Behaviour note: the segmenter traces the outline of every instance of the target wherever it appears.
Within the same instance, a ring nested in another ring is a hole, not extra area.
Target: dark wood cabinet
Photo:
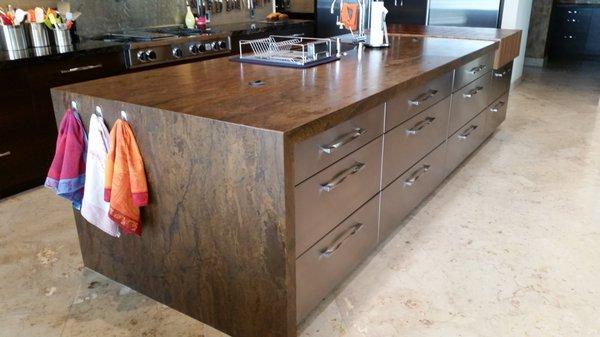
[[[557,5],[554,11],[551,24],[550,55],[600,55],[600,6],[562,5]]]
[[[61,60],[1,71],[3,80],[0,84],[0,101],[2,106],[0,116],[0,198],[43,184],[54,150],[57,132],[53,106],[50,94],[50,88],[119,74],[126,70],[122,52],[117,51],[112,53],[89,55],[75,55]]]

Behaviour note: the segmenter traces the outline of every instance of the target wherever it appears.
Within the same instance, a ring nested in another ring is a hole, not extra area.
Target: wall
[[[526,57],[525,61],[526,65],[543,66],[546,53],[546,49],[551,15],[553,4],[553,0],[537,0],[533,2],[529,31],[528,32],[527,44],[525,56]]]
[[[532,0],[505,0],[503,11],[503,16],[501,28],[508,29],[518,29],[523,30],[520,51],[520,55],[515,59],[513,67],[512,83],[514,84],[518,83],[521,79],[523,72],[525,53],[528,35],[529,25],[531,14],[532,4]]]

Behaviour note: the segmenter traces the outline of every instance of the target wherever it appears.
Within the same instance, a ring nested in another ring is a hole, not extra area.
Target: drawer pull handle
[[[477,87],[471,90],[467,93],[464,93],[463,96],[465,98],[471,98],[480,92],[484,88],[481,86],[477,86]]]
[[[7,151],[3,153],[0,153],[0,158],[5,157],[7,157],[11,155],[12,154],[11,151]]]
[[[323,146],[319,146],[320,150],[321,151],[327,154],[330,154],[344,145],[347,144],[361,136],[365,134],[368,130],[360,128],[356,128],[351,132],[346,134],[335,140],[333,144]]]
[[[359,172],[365,167],[365,163],[356,163],[351,167],[341,172],[334,177],[330,182],[320,185],[322,190],[326,192],[330,192],[342,183],[346,178]]]
[[[505,104],[505,102],[503,101],[498,102],[495,106],[494,106],[490,108],[490,111],[494,113],[498,112],[500,108],[502,108]]]
[[[91,65],[79,67],[75,67],[73,68],[60,70],[61,75],[62,74],[65,74],[83,71],[95,69],[100,68],[104,65],[101,64],[97,64],[95,65]]]
[[[463,140],[468,138],[472,133],[472,132],[478,128],[478,125],[471,125],[469,128],[459,135],[458,136],[459,139]]]
[[[418,106],[422,103],[426,101],[435,96],[438,92],[439,91],[434,89],[430,89],[426,92],[421,94],[415,98],[409,100],[409,104],[414,106]]]
[[[477,66],[469,70],[469,74],[470,73],[474,75],[478,73],[487,68],[488,67],[484,64]]]
[[[494,72],[494,77],[501,78],[502,78],[508,74],[511,73],[511,69],[507,69],[509,70],[505,70],[501,72]]]
[[[320,259],[331,257],[342,245],[345,241],[360,231],[364,226],[362,223],[357,223],[344,232],[344,234],[342,235],[325,249],[321,252]]]
[[[428,172],[432,166],[424,164],[426,165],[423,165],[418,169],[413,172],[408,179],[405,180],[404,185],[408,187],[412,187],[422,175],[422,174]]]
[[[407,135],[414,135],[425,128],[426,127],[434,122],[436,118],[432,117],[428,117],[423,120],[417,123],[412,127],[407,129],[406,130]]]

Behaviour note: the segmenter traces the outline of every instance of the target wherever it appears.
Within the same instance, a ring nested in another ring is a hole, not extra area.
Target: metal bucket
[[[54,38],[56,46],[71,46],[72,42],[71,38],[70,31],[65,29],[54,29],[53,32],[54,34]]]
[[[22,25],[18,26],[12,26],[2,25],[1,28],[2,39],[3,49],[10,51],[20,50],[24,50],[28,48],[28,44],[27,37],[24,27]]]
[[[31,46],[35,48],[46,47],[50,46],[50,40],[47,27],[42,23],[31,23],[27,25],[31,42]]]

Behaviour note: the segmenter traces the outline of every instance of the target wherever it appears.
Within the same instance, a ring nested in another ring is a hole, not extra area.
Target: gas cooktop
[[[212,31],[208,29],[190,29],[180,26],[163,26],[161,27],[141,28],[106,34],[96,38],[104,41],[121,42],[125,44],[125,54],[129,68],[135,68],[185,60],[212,57],[221,54],[227,54],[231,52],[231,44],[229,35]]]

